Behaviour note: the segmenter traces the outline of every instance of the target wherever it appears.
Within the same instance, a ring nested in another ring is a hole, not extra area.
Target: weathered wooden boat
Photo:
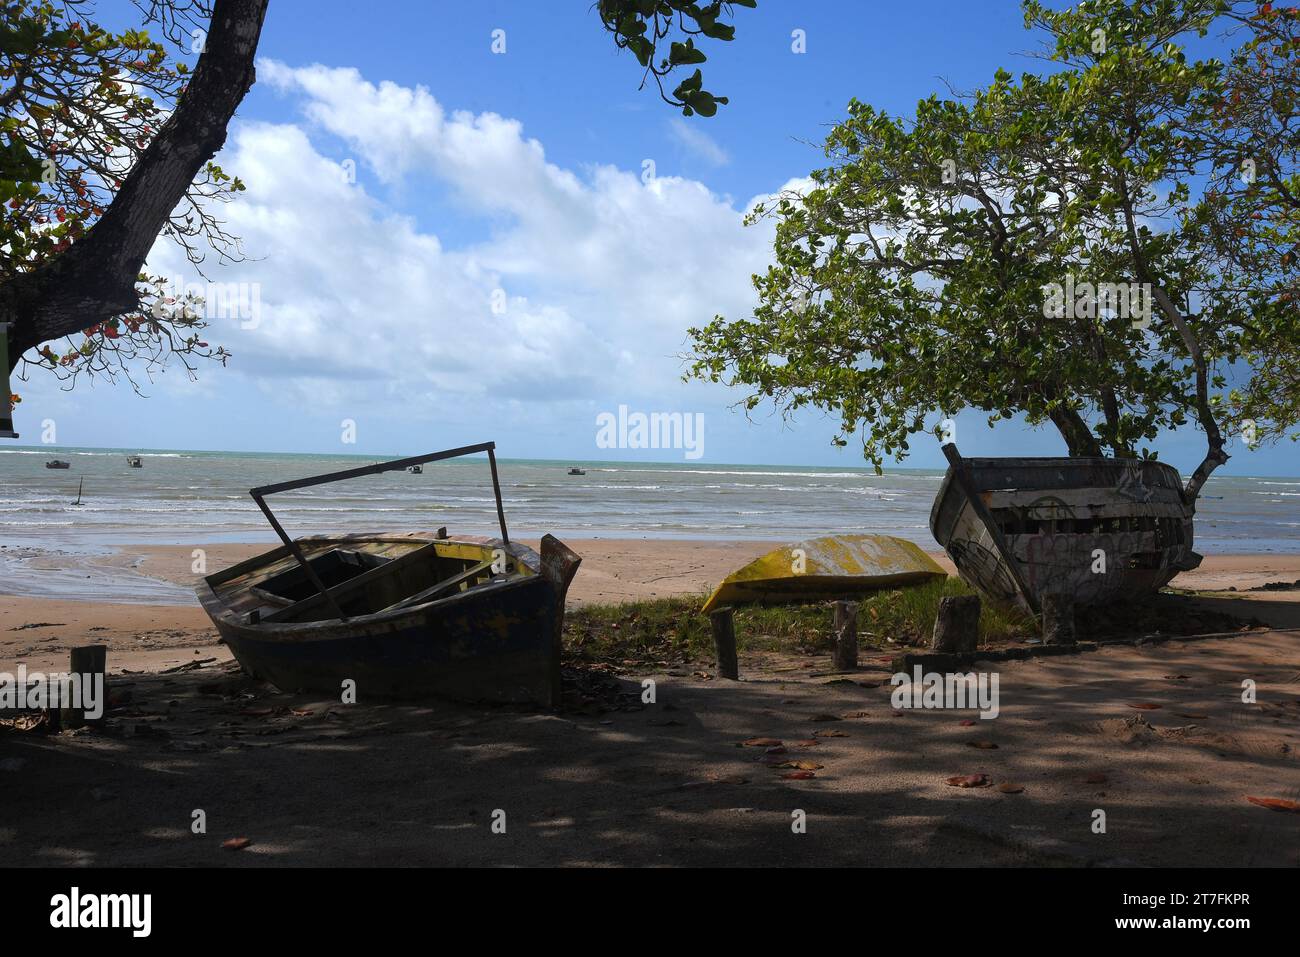
[[[55,459],[49,460],[45,463],[45,468],[50,469],[57,469],[62,470],[70,468],[70,463],[66,461]]]
[[[1159,590],[1180,572],[1198,567],[1202,557],[1193,550],[1193,509],[1185,496],[1178,471],[1167,464],[1148,460],[1097,458],[962,458],[952,443],[944,446],[950,465],[931,511],[931,533],[952,559],[964,581],[993,600],[1039,612],[1044,595],[1071,595],[1076,606],[1131,599]]]
[[[283,542],[282,546],[204,578],[196,588],[201,602],[243,670],[286,691],[307,689],[339,694],[345,681],[354,681],[357,699],[443,697],[461,700],[557,705],[560,693],[560,644],[566,592],[581,559],[552,535],[542,538],[541,554],[508,539],[492,442],[252,489],[251,494]],[[265,502],[268,494],[389,471],[481,451],[487,451],[500,526],[500,538],[445,538],[445,532],[314,536],[290,540]]]
[[[702,609],[704,614],[723,606],[746,604],[773,604],[851,598],[878,591],[947,577],[947,573],[913,542],[887,535],[842,535],[815,538],[773,550],[727,576],[711,594]]]

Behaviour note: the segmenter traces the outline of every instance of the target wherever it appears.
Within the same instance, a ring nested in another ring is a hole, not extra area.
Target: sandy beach
[[[193,550],[187,546],[125,546],[112,555],[73,558],[60,564],[60,569],[95,582],[104,568],[131,569],[140,576],[175,586],[180,604],[125,603],[24,597],[0,594],[0,665],[10,669],[21,661],[31,668],[52,669],[66,664],[69,647],[90,642],[108,645],[110,670],[153,671],[180,665],[197,658],[230,659],[189,588],[199,576],[192,571]],[[570,604],[612,603],[670,596],[707,593],[725,575],[772,548],[777,543],[591,539],[573,543],[585,560],[569,592]],[[1199,569],[1178,576],[1173,587],[1196,591],[1242,591],[1271,582],[1300,580],[1300,555],[1208,555]],[[263,545],[231,544],[205,547],[206,563],[214,571],[265,550]],[[942,552],[931,554],[951,574],[956,572]]]
[[[1199,591],[1238,590],[1187,600],[1254,614],[1273,627],[1224,637],[999,663],[1003,710],[996,720],[963,722],[951,712],[897,711],[890,705],[889,658],[867,657],[854,675],[831,675],[827,657],[742,652],[742,682],[720,682],[701,669],[596,676],[602,704],[574,714],[444,704],[337,703],[312,694],[286,694],[242,676],[198,607],[0,597],[0,666],[62,667],[71,645],[107,644],[116,729],[47,735],[0,733],[0,767],[14,785],[0,789],[0,864],[133,865],[608,864],[820,865],[1297,866],[1296,817],[1250,804],[1246,797],[1300,798],[1300,630],[1300,591],[1246,591],[1269,582],[1300,579],[1300,556],[1213,556],[1174,585]],[[575,604],[699,592],[767,547],[762,544],[592,540],[575,544],[586,560],[570,595]],[[164,581],[186,585],[193,578],[190,549],[151,546],[106,557]],[[216,569],[261,547],[234,545],[210,548],[207,560]],[[783,777],[784,759],[817,769],[808,781]],[[989,787],[949,787],[949,776],[984,774]],[[1257,682],[1257,702],[1240,702],[1242,678]],[[791,814],[806,815],[807,834],[791,839]],[[1109,815],[1106,835],[1089,829],[1098,807]],[[489,828],[497,810],[510,822],[505,836]],[[235,853],[220,845],[237,836],[253,842]],[[192,815],[202,809],[207,833],[192,832]],[[641,700],[645,678],[658,689],[654,703]]]

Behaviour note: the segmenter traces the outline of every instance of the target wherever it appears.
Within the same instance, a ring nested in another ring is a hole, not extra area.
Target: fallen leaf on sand
[[[820,742],[815,738],[793,742],[793,746],[801,748],[805,748],[818,746]]]
[[[813,722],[831,722],[841,720],[840,716],[829,714],[818,714],[810,716],[809,720]]]
[[[743,741],[742,745],[748,747],[764,747],[764,748],[781,746],[784,743],[779,739],[764,737],[757,737]]]
[[[1108,782],[1108,778],[1107,774],[1098,772],[1087,775],[1084,779],[1084,783],[1095,784],[1103,784]]]
[[[1247,795],[1246,800],[1255,805],[1272,810],[1296,813],[1300,813],[1300,803],[1293,801],[1279,798],[1261,797]]]
[[[868,716],[870,712],[864,711],[845,712],[840,717],[846,720],[863,718]]]
[[[743,785],[749,783],[749,778],[740,775],[720,774],[707,774],[705,779],[712,783],[735,785]]]
[[[946,783],[950,786],[962,788],[971,788],[986,787],[991,784],[990,778],[985,774],[979,774],[961,775],[947,778]]]
[[[252,840],[246,837],[239,837],[226,840],[222,843],[222,847],[229,850],[241,850],[252,844]]]
[[[313,715],[316,713],[311,709],[291,709],[291,714],[295,716],[304,717],[308,717]]]
[[[814,771],[822,769],[826,766],[815,762],[807,761],[788,761],[778,766],[795,770]]]
[[[999,746],[994,742],[983,740],[974,740],[966,742],[967,745],[982,750],[991,750],[998,749]]]
[[[771,755],[776,755],[785,754],[788,750],[782,745],[776,745],[778,746],[769,747],[765,753]]]
[[[965,719],[958,723],[963,727],[969,727],[974,726],[978,723],[976,721],[969,719]]]
[[[795,780],[806,780],[815,778],[815,772],[811,770],[798,770],[790,771],[780,776],[784,779]]]
[[[1161,709],[1162,705],[1154,703],[1130,703],[1127,707],[1140,710],[1156,710]]]
[[[1196,720],[1208,720],[1210,716],[1202,714],[1175,713],[1175,716],[1187,719]]]
[[[1012,782],[1002,782],[996,786],[996,790],[1002,793],[1009,794],[1018,794],[1024,792],[1024,786],[1020,784]]]
[[[832,737],[849,737],[848,733],[843,731],[832,729],[814,731],[814,736],[819,738]]]

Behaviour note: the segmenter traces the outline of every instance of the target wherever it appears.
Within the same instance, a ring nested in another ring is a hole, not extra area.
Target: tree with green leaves
[[[702,88],[702,71],[697,65],[707,61],[707,55],[694,43],[697,36],[725,42],[734,39],[735,27],[726,20],[734,15],[733,6],[757,8],[757,0],[717,0],[704,4],[683,0],[599,0],[598,9],[603,25],[614,34],[616,46],[631,51],[644,69],[642,85],[652,77],[662,99],[671,105],[681,108],[685,117],[697,114],[708,117],[715,115],[719,105],[728,104],[728,97],[715,95]],[[698,67],[669,93],[665,91],[664,82],[676,68],[694,66]],[[668,44],[668,54],[661,53],[666,40]]]
[[[203,341],[194,311],[159,299],[157,283],[142,273],[145,257],[160,233],[179,243],[196,265],[212,247],[224,256],[238,255],[237,242],[224,231],[212,208],[243,188],[211,160],[224,142],[226,125],[253,80],[253,58],[268,0],[140,0],[143,24],[156,27],[172,46],[196,44],[204,49],[193,72],[143,29],[112,32],[92,22],[84,0],[12,0],[4,3],[0,23],[0,99],[5,107],[0,129],[0,319],[9,324],[11,362],[37,365],[69,380],[84,372],[113,374],[138,360],[148,371],[175,354],[190,368],[191,358],[226,359],[226,352]]]
[[[1191,502],[1226,456],[1227,438],[1240,432],[1249,444],[1285,436],[1300,418],[1300,325],[1296,311],[1295,222],[1298,179],[1294,76],[1300,14],[1221,0],[1096,0],[1059,11],[1026,1],[1025,24],[1044,35],[1049,69],[1016,77],[1000,70],[988,86],[968,94],[929,97],[904,119],[856,101],[825,141],[830,165],[812,174],[810,188],[759,207],[753,216],[775,218],[775,265],[754,279],[759,301],[753,316],[691,329],[695,354],[687,375],[744,386],[749,410],[770,401],[787,414],[808,406],[839,415],[838,445],[860,435],[865,457],[879,469],[884,457],[905,458],[912,435],[939,430],[939,421],[970,407],[988,413],[989,425],[1022,413],[1030,424],[1053,424],[1071,456],[1150,456],[1159,431],[1195,425],[1205,433],[1208,449],[1185,489]],[[1238,44],[1228,59],[1188,59],[1186,44],[1213,31]]]

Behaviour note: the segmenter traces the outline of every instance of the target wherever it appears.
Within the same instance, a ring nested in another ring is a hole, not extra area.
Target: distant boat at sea
[[[55,459],[45,462],[45,468],[50,469],[70,469],[70,463],[66,461]]]
[[[418,465],[413,465],[408,468],[407,471],[412,474],[422,474],[423,470],[422,465],[416,464]]]
[[[127,463],[130,468],[142,468],[142,459],[138,456],[133,455],[127,457]]]
[[[580,468],[576,467],[571,467],[568,471],[567,475],[576,476],[582,476],[586,474],[586,471]]]

